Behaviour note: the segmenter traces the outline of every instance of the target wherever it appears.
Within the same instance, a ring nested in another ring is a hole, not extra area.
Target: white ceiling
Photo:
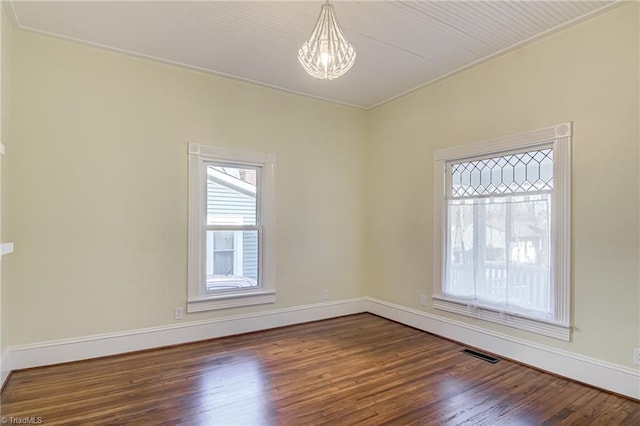
[[[185,66],[310,96],[367,109],[474,64],[537,39],[544,35],[577,22],[613,6],[616,0],[587,1],[333,1],[338,20],[357,52],[356,64],[344,77],[329,81],[317,80],[307,75],[297,61],[297,51],[313,29],[323,1],[260,1],[256,2],[240,1],[105,1],[46,2],[14,1],[9,5],[18,28],[52,35]]]

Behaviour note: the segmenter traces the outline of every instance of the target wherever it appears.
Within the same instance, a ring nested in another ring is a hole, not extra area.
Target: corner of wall
[[[0,241],[4,241],[7,227],[2,224],[5,220],[6,192],[2,190],[6,184],[6,172],[4,164],[4,151],[6,140],[8,139],[9,129],[10,70],[12,46],[13,25],[10,20],[10,12],[5,8],[9,7],[8,2],[3,2],[0,6],[0,124],[0,142],[2,149],[0,156]],[[8,330],[7,311],[8,305],[6,296],[7,290],[7,284],[4,278],[4,269],[0,260],[0,369],[2,373],[2,383],[10,370],[5,364],[8,344],[7,343]]]

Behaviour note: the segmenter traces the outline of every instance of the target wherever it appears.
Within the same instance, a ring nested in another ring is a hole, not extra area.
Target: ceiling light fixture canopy
[[[330,80],[340,77],[350,69],[355,61],[356,53],[352,46],[347,40],[336,19],[333,7],[328,1],[322,5],[320,15],[314,29],[309,38],[302,46],[298,53],[298,59],[307,73],[316,78]]]

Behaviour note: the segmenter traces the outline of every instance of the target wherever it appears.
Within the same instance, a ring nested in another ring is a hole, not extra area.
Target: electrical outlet
[[[427,305],[427,296],[423,294],[423,295],[420,296],[420,305],[425,306]]]
[[[329,298],[329,290],[327,289],[323,289],[322,294],[322,299],[324,300],[328,300]]]
[[[640,348],[634,348],[634,352],[633,363],[636,365],[640,365]]]
[[[184,316],[184,311],[183,307],[175,307],[174,312],[174,319],[177,320],[182,320]]]

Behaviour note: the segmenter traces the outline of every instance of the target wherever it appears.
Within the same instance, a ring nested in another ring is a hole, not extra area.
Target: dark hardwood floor
[[[461,353],[462,346],[426,333],[368,314],[362,314],[266,331],[123,355],[13,372],[1,396],[2,414],[10,425],[11,418],[40,417],[45,425],[157,425],[300,425],[317,424],[406,425],[640,425],[640,403],[604,392],[504,360],[491,364]]]

